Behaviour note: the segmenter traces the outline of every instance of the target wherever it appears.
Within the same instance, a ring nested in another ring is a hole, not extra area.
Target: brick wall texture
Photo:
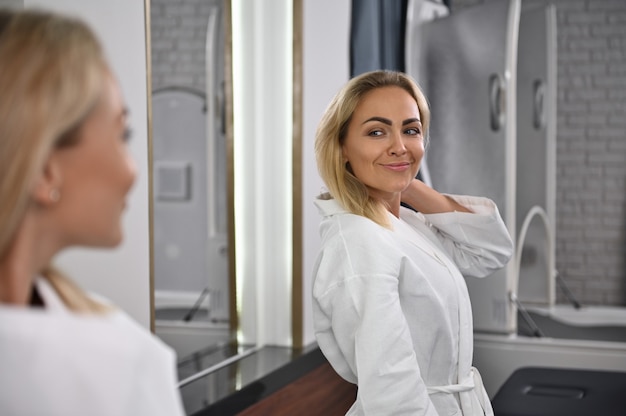
[[[165,87],[180,87],[197,90],[204,93],[205,87],[205,47],[207,24],[211,5],[222,0],[151,0],[151,37],[152,67],[152,89],[156,90]]]
[[[553,0],[557,13],[557,78],[557,126],[556,265],[560,274],[576,298],[584,304],[607,305],[626,305],[626,0]],[[483,0],[452,0],[452,12],[481,3]],[[557,289],[557,302],[566,302],[563,292]],[[522,0],[532,4],[547,4],[545,0]]]

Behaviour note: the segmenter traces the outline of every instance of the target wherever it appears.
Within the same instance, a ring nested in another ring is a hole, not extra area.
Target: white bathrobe
[[[0,415],[13,416],[76,416],[80,415],[99,416],[183,416],[184,412],[177,384],[175,354],[171,349],[120,311],[100,316],[77,315],[67,310],[47,281],[40,279],[35,284],[47,308],[29,308],[0,305]]]
[[[322,249],[314,269],[313,307],[315,330],[319,347],[339,375],[358,386],[357,399],[347,415],[465,415],[493,415],[492,409],[478,373],[472,366],[473,334],[471,305],[463,275],[482,277],[505,265],[513,253],[512,242],[495,204],[486,198],[451,196],[474,213],[455,212],[423,215],[402,207],[399,219],[389,213],[392,229],[383,228],[367,218],[346,212],[335,200],[317,200],[316,204],[324,218],[321,224]]]

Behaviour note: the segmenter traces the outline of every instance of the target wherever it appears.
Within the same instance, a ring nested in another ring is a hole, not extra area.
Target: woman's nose
[[[396,133],[392,135],[389,150],[389,154],[397,156],[404,155],[407,151],[401,133]]]

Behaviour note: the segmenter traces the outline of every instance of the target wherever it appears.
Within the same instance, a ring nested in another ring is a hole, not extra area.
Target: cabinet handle
[[[489,98],[490,120],[490,126],[493,131],[498,131],[503,127],[505,120],[505,92],[504,83],[501,76],[497,74],[491,74],[489,81]]]
[[[539,79],[534,81],[533,86],[533,125],[535,129],[539,130],[543,128],[546,123],[545,108],[545,83]]]

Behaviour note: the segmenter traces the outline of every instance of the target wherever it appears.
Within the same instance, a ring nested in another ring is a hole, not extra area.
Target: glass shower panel
[[[516,216],[517,232],[519,236],[524,221],[534,207],[538,207],[544,211],[548,220],[547,224],[539,218],[534,218],[529,224],[525,239],[521,244],[523,248],[520,264],[518,284],[518,298],[523,303],[540,303],[546,305],[554,302],[554,248],[553,244],[555,223],[555,183],[556,145],[555,140],[556,88],[555,83],[556,29],[556,21],[554,5],[522,8],[520,23],[517,81],[517,141]]]
[[[420,37],[421,55],[418,81],[424,89],[431,106],[432,116],[426,160],[428,172],[434,188],[444,193],[486,196],[495,201],[510,231],[514,234],[514,159],[515,121],[514,104],[518,22],[520,4],[519,0],[497,0],[461,10],[449,16],[423,24],[422,30],[412,32]],[[475,329],[493,332],[509,332],[513,327],[512,310],[507,299],[511,284],[508,269],[503,269],[484,279],[466,279],[473,305]]]
[[[208,286],[206,253],[208,221],[207,214],[207,148],[205,116],[205,96],[199,93],[181,88],[168,88],[153,92],[153,147],[154,169],[154,239],[155,289],[163,291],[175,291],[198,295]]]

